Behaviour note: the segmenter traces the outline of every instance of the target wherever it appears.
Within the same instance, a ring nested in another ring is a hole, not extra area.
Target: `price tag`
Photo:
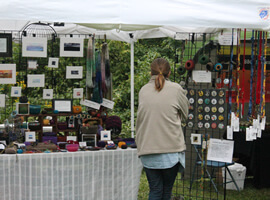
[[[254,127],[250,127],[250,130],[251,140],[256,140],[257,138],[257,129]]]
[[[235,132],[239,132],[239,118],[237,117],[234,118],[234,122],[233,131]]]
[[[97,110],[101,109],[100,108],[100,104],[97,103],[89,100],[81,100],[80,103],[82,105],[93,108]]]
[[[252,141],[251,137],[250,130],[249,128],[246,128],[246,141]]]
[[[261,130],[265,130],[266,119],[266,115],[263,119],[262,117],[262,121],[260,125],[261,125]]]
[[[87,146],[86,142],[79,142],[79,146],[82,148]]]
[[[107,99],[103,98],[103,103],[99,104],[102,106],[106,107],[110,109],[113,109],[114,105],[114,102]]]
[[[227,139],[232,140],[233,138],[233,131],[231,126],[227,126]]]
[[[258,119],[253,119],[253,127],[254,129],[258,129],[259,127],[259,125],[258,127],[259,123]]]

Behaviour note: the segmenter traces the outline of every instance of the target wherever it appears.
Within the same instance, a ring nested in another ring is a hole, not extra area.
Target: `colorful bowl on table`
[[[74,152],[78,151],[79,147],[79,145],[77,144],[68,144],[67,143],[66,148],[69,152]]]

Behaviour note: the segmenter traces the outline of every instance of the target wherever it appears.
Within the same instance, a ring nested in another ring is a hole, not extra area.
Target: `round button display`
[[[224,129],[225,125],[222,123],[221,122],[218,126],[219,129]]]
[[[203,106],[199,106],[198,108],[198,112],[203,112]]]
[[[208,90],[205,91],[205,96],[208,96],[206,97],[210,96],[210,91]]]
[[[204,116],[204,118],[207,122],[210,118],[210,114],[209,116],[208,114]]]
[[[212,123],[211,126],[211,128],[216,129],[217,128],[217,124],[216,123]]]
[[[213,105],[216,105],[217,101],[216,99],[212,99],[211,102]]]
[[[191,120],[195,117],[194,116],[193,114],[189,114],[188,117],[189,120]]]
[[[190,90],[189,93],[192,97],[195,93],[194,90]]]
[[[217,96],[217,92],[215,90],[211,92],[211,94],[213,97]]]
[[[227,79],[224,79],[224,82],[223,80],[224,84],[229,84],[229,79],[225,78]]]
[[[203,99],[201,98],[198,99],[198,104],[203,104]]]
[[[212,107],[211,110],[213,113],[217,112],[217,108],[216,107]]]
[[[198,128],[202,128],[203,127],[203,123],[201,122],[198,123]]]
[[[203,115],[201,114],[199,114],[198,117],[199,120],[203,120]]]
[[[210,112],[210,107],[206,106],[204,110],[206,111],[204,112],[208,112],[206,113]]]
[[[194,102],[194,98],[190,98],[189,101],[190,104],[193,104]]]
[[[216,83],[219,83],[217,84],[221,83],[221,78],[217,78],[216,81]]]
[[[189,110],[194,110],[194,108],[191,104],[189,107]]]
[[[221,114],[222,113],[224,112],[224,108],[223,107],[219,107],[218,110]]]
[[[219,96],[222,97],[224,96],[224,91],[220,90],[222,91],[219,91]]]
[[[204,127],[206,128],[210,128],[210,124],[209,123],[205,123]]]
[[[210,99],[208,98],[206,98],[204,102],[206,102],[204,103],[208,105],[210,103]]]
[[[225,104],[224,103],[224,100],[223,99],[219,99],[218,103],[221,105]]]
[[[193,122],[188,122],[188,127],[192,128],[193,126]]]
[[[199,96],[203,96],[203,94],[204,94],[202,90],[199,90],[198,92]]]
[[[221,121],[225,120],[224,119],[224,116],[223,115],[219,115],[218,119]]]
[[[217,120],[217,116],[216,115],[212,115],[211,118],[212,122],[213,121]]]

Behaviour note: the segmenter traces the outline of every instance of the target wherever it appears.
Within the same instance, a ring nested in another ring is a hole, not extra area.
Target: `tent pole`
[[[131,135],[133,139],[134,137],[134,42],[131,38],[131,44],[130,42],[131,46],[131,72],[130,70],[131,76],[131,84],[130,82],[131,86]]]

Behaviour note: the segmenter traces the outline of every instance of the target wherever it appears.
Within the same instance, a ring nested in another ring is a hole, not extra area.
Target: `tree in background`
[[[111,70],[113,74],[113,100],[115,103],[114,110],[110,111],[109,115],[116,115],[120,117],[122,121],[122,133],[123,137],[131,137],[131,129],[130,94],[130,44],[122,42],[116,41],[110,41],[109,44],[110,52],[110,56]],[[150,64],[155,58],[162,57],[166,59],[170,62],[172,69],[172,74],[174,74],[175,53],[180,47],[181,41],[176,41],[170,38],[160,38],[158,39],[152,39],[138,40],[135,44],[134,49],[135,53],[134,58],[134,77],[135,119],[138,105],[138,94],[141,87],[149,81],[150,77]],[[173,81],[173,75],[172,78]]]

